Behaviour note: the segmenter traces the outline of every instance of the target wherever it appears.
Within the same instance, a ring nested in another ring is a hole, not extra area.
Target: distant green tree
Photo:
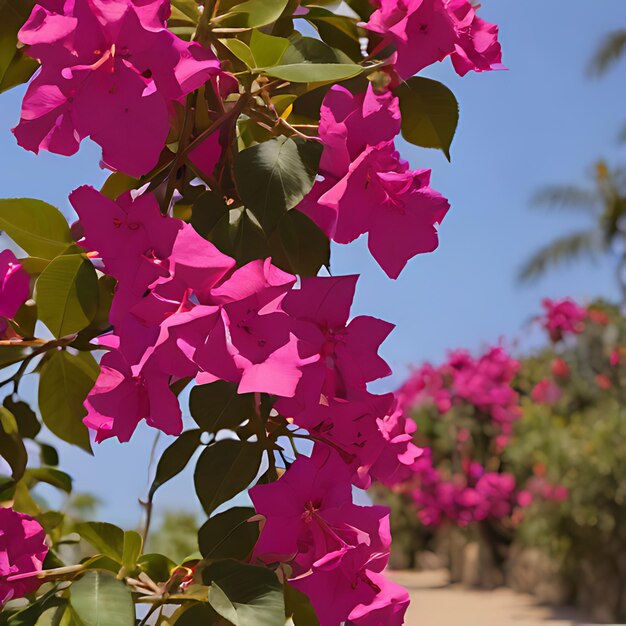
[[[165,512],[159,526],[150,534],[148,546],[149,551],[166,554],[176,562],[181,562],[187,557],[198,550],[197,536],[198,528],[198,523],[195,515],[190,512],[169,510]]]

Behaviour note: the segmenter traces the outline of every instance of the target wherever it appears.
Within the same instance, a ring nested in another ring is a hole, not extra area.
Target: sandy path
[[[407,613],[406,626],[572,626],[578,624],[589,624],[576,617],[576,612],[570,609],[555,609],[538,606],[532,597],[503,588],[490,591],[479,591],[469,590],[457,585],[448,585],[446,571],[414,572],[399,571],[390,573],[392,579],[406,587],[411,592],[411,605]]]

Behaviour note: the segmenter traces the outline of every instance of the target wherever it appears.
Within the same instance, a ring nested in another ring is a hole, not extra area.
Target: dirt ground
[[[407,588],[411,595],[411,604],[407,613],[406,626],[569,626],[588,624],[572,608],[551,608],[539,606],[531,596],[516,593],[508,589],[502,588],[491,591],[469,590],[459,585],[449,585],[447,581],[447,572],[438,570],[422,572],[401,571],[387,572],[393,580]]]

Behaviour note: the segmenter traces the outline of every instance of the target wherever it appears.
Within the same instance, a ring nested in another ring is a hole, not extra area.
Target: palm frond
[[[537,191],[533,196],[531,201],[534,206],[538,206],[558,209],[582,211],[589,213],[593,213],[599,203],[600,199],[599,195],[596,191],[579,187],[572,185],[555,185],[553,186],[547,186]]]
[[[626,29],[619,29],[608,34],[602,42],[592,57],[588,70],[589,74],[593,76],[602,76],[617,62],[626,51]]]
[[[606,246],[597,230],[587,230],[570,234],[560,238],[541,248],[523,265],[518,275],[518,281],[523,282],[530,282],[539,278],[552,268],[578,260],[585,256],[594,260],[598,255],[606,250]]]

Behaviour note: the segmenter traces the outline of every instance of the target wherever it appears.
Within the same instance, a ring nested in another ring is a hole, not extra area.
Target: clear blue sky
[[[595,3],[566,0],[483,0],[483,18],[499,24],[507,71],[457,77],[445,62],[424,74],[443,81],[454,91],[462,107],[459,129],[453,145],[451,164],[439,153],[403,145],[402,150],[413,166],[433,168],[433,186],[449,198],[453,206],[441,228],[441,244],[438,252],[412,260],[398,281],[390,281],[370,258],[363,240],[333,250],[333,273],[362,273],[354,312],[379,316],[398,325],[382,351],[397,374],[377,388],[389,389],[400,382],[408,364],[441,357],[447,349],[461,346],[475,349],[502,336],[513,337],[538,310],[541,297],[570,295],[585,300],[599,295],[616,296],[610,264],[582,265],[555,274],[530,287],[519,287],[513,278],[519,266],[531,251],[551,238],[584,225],[584,219],[564,213],[548,215],[528,209],[529,199],[536,188],[551,182],[581,182],[594,161],[602,157],[613,163],[626,162],[626,148],[616,144],[616,134],[626,118],[624,76],[626,60],[603,80],[588,80],[584,71],[590,55],[605,33],[626,23],[625,0],[604,0]],[[78,156],[68,159],[47,154],[37,157],[18,148],[9,129],[17,120],[23,89],[0,95],[1,196],[35,196],[68,211],[67,194],[79,184],[99,184],[105,176],[98,166],[98,150],[86,141]],[[106,502],[103,518],[132,526],[140,515],[136,499],[146,494],[148,454],[155,435],[146,428],[139,429],[130,445],[108,442],[97,447],[94,460],[79,451],[62,448],[62,467],[74,475],[76,489],[94,492]],[[190,475],[186,474],[164,487],[157,496],[157,506],[196,510]]]

